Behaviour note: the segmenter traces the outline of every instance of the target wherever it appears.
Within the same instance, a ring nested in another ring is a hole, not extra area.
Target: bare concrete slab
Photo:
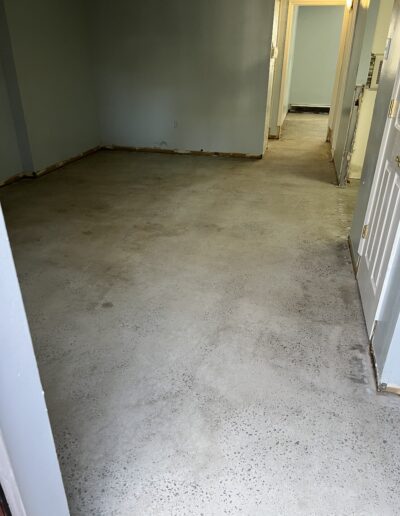
[[[376,393],[362,313],[346,240],[357,188],[339,189],[334,184],[335,175],[324,139],[326,116],[290,115],[282,141],[271,142],[267,157],[263,161],[102,151],[40,179],[18,183],[0,191],[34,342],[72,515],[294,515],[398,515],[400,504],[400,399]]]

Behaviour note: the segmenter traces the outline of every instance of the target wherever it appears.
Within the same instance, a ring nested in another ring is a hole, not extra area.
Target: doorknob
[[[398,167],[400,167],[400,155],[397,155],[395,158],[396,164],[397,162]]]

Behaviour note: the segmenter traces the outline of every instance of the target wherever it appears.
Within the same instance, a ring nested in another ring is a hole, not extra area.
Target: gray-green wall
[[[20,173],[22,169],[21,159],[18,147],[16,131],[10,105],[6,83],[2,67],[0,65],[0,183],[7,179]]]
[[[144,1],[120,0],[91,0],[88,6],[93,25],[93,55],[96,63],[102,143],[140,147],[157,147],[182,150],[196,150],[258,154],[263,153],[263,143],[268,75],[274,4],[274,0],[203,0],[199,1],[177,0],[150,0]]]
[[[184,0],[149,0],[145,2],[134,0],[0,0],[0,5],[6,30],[8,51],[4,77],[13,98],[7,100],[4,84],[0,84],[0,97],[2,146],[8,147],[1,157],[0,179],[5,179],[19,172],[33,172],[69,158],[98,145],[113,145],[258,154],[263,153],[263,144],[274,0],[211,0],[195,2]],[[15,131],[17,135],[19,154],[15,154]]]
[[[298,10],[298,15],[289,100],[291,105],[310,106],[330,106],[337,62],[344,8],[340,6],[320,6],[316,7],[302,6]]]
[[[96,108],[93,90],[94,85],[89,57],[87,36],[88,32],[83,4],[80,0],[0,0],[5,16],[7,27],[11,58],[15,72],[15,78],[7,75],[10,70],[5,69],[5,79],[13,90],[17,88],[20,101],[20,107],[11,102],[7,110],[21,110],[13,115],[22,116],[27,135],[25,152],[30,154],[31,170],[26,170],[26,165],[24,172],[37,171],[55,163],[69,158],[98,145],[99,135]],[[15,172],[14,167],[6,166],[4,174],[10,176]]]

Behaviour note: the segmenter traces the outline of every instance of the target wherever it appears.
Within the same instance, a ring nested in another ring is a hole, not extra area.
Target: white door
[[[385,129],[367,211],[364,229],[364,237],[361,241],[359,249],[360,259],[357,277],[369,336],[372,335],[375,321],[379,320],[379,314],[390,276],[394,254],[399,244],[400,232],[400,113],[398,108],[400,99],[400,75],[398,71],[395,84],[388,118]]]
[[[2,212],[0,207],[0,483],[13,516],[70,516],[43,392],[26,317]]]

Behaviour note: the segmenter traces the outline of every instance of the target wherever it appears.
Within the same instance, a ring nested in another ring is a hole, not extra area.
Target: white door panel
[[[379,313],[390,276],[392,261],[400,239],[400,119],[399,108],[395,117],[389,118],[386,126],[367,212],[366,221],[368,228],[368,236],[363,240],[360,250],[361,257],[357,276],[368,332],[371,337],[375,321],[379,319]],[[399,98],[399,74],[394,89],[394,94],[393,98],[396,102]]]
[[[0,481],[13,516],[70,516],[43,392],[24,308],[4,220],[0,206],[0,375]]]

